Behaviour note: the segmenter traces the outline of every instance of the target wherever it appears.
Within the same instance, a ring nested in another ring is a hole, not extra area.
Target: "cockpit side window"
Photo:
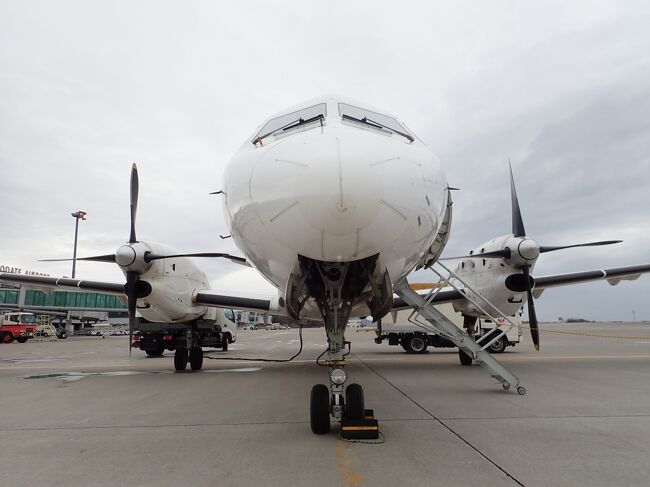
[[[389,116],[385,115],[369,110],[357,107],[344,103],[338,103],[338,108],[340,116],[345,120],[363,124],[378,129],[384,129],[402,136],[412,142],[414,139],[407,129],[395,119]]]
[[[327,103],[322,103],[271,119],[261,128],[252,141],[255,145],[262,142],[263,139],[273,134],[280,133],[313,123],[318,123],[322,124],[327,114]]]

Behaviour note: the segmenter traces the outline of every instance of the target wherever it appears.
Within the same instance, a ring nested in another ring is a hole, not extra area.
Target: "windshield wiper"
[[[265,138],[281,130],[284,131],[292,129],[301,125],[307,124],[320,119],[320,125],[323,126],[324,116],[323,114],[319,114],[315,116],[308,119],[304,119],[301,117],[281,127],[279,127],[259,136],[251,142],[255,145],[260,142]]]
[[[343,114],[342,117],[344,119],[353,121],[374,127],[376,128],[385,129],[407,138],[410,142],[414,142],[414,138],[410,135],[372,120],[365,117],[361,119],[345,114]]]

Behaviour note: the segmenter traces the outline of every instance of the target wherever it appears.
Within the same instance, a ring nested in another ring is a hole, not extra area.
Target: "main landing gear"
[[[188,326],[186,346],[181,346],[176,348],[174,356],[174,367],[176,371],[182,371],[186,369],[188,362],[189,362],[192,371],[201,370],[203,362],[203,351],[200,345],[199,339],[192,331]]]

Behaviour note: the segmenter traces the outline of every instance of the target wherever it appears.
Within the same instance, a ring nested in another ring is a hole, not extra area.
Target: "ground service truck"
[[[412,310],[405,310],[394,313],[390,313],[378,323],[375,342],[380,344],[386,339],[389,345],[399,345],[408,353],[425,353],[428,347],[447,348],[456,347],[453,343],[447,339],[409,321]],[[500,328],[507,330],[506,334],[491,344],[488,350],[492,353],[501,353],[509,346],[513,346],[519,343],[521,335],[521,318],[518,314],[508,319],[516,324],[511,328],[509,322],[503,317],[497,317],[497,322],[487,319],[477,319],[475,339],[487,334],[496,334]],[[452,304],[444,304],[435,307],[459,327],[463,327],[463,316],[454,310]],[[487,343],[492,337],[488,337],[482,342]]]
[[[34,337],[36,332],[37,322],[35,315],[33,313],[21,312],[15,312],[13,311],[0,314],[0,341],[3,343],[10,343],[15,340],[20,343],[24,343],[29,339]]]
[[[131,346],[146,352],[147,355],[152,357],[161,356],[166,349],[172,351],[181,346],[186,346],[188,323],[167,323],[149,322],[141,318],[134,333],[133,341]],[[231,343],[235,342],[237,338],[237,326],[234,320],[234,312],[229,309],[214,309],[214,319],[200,319],[189,325],[192,330],[194,342],[203,347],[216,347],[226,351]]]

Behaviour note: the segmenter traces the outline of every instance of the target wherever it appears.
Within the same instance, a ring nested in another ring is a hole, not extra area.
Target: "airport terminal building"
[[[80,331],[97,322],[109,322],[115,324],[128,324],[128,316],[127,307],[120,297],[97,293],[62,291],[55,291],[48,293],[42,291],[17,287],[3,286],[0,290],[0,311],[13,310],[19,309],[25,311],[29,311],[39,315],[50,315],[53,323],[65,324],[70,311],[71,325],[75,331]]]

